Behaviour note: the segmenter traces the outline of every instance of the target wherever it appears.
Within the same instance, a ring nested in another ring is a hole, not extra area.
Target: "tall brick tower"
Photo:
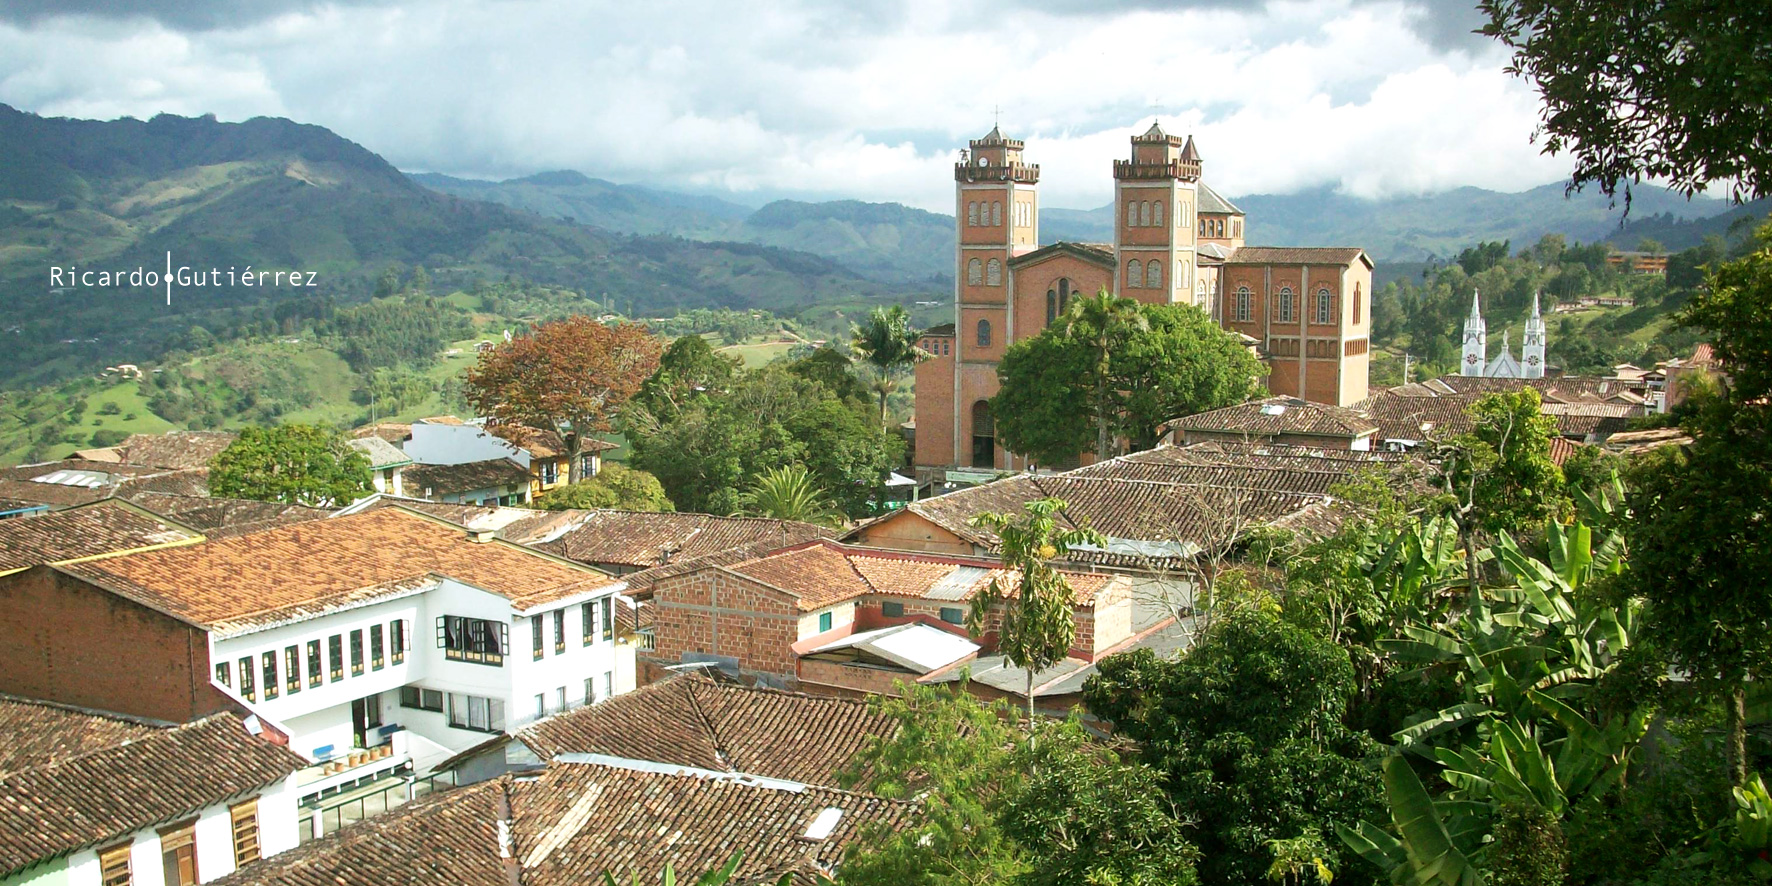
[[[1194,301],[1195,277],[1198,271],[1196,217],[1201,164],[1191,137],[1186,140],[1166,134],[1156,122],[1144,134],[1131,138],[1132,157],[1129,161],[1114,160],[1116,223],[1115,252],[1119,295],[1154,304]]]
[[[1009,463],[1007,455],[997,446],[988,401],[998,389],[995,367],[1014,334],[1009,310],[1010,258],[1037,248],[1039,166],[1022,162],[1023,141],[1005,138],[996,126],[983,138],[972,140],[955,168],[958,239],[955,303],[956,307],[954,400],[955,464],[989,469]]]

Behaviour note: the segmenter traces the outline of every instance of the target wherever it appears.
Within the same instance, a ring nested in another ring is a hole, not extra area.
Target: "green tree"
[[[804,467],[794,464],[770,470],[756,477],[749,488],[739,496],[740,514],[827,525],[841,525],[842,513],[833,506],[818,487],[814,479]]]
[[[604,508],[648,512],[673,511],[674,507],[658,480],[649,473],[617,463],[605,462],[597,475],[579,482],[549,490],[534,500],[534,506],[545,510],[598,509]]]
[[[657,369],[643,384],[633,399],[626,423],[639,426],[643,431],[656,428],[660,422],[672,420],[682,412],[691,400],[712,394],[717,395],[730,389],[741,364],[738,359],[721,355],[700,335],[685,335],[676,339],[664,350]]]
[[[1140,744],[1139,759],[1156,768],[1179,817],[1194,822],[1193,841],[1200,847],[1200,880],[1209,883],[1257,883],[1301,836],[1320,846],[1337,883],[1372,883],[1366,869],[1342,864],[1335,827],[1375,815],[1380,807],[1375,744],[1341,722],[1355,689],[1353,668],[1344,649],[1268,613],[1250,610],[1215,623],[1184,658],[1164,661],[1145,648],[1103,659],[1082,692],[1090,710],[1112,722],[1117,734]]]
[[[988,530],[998,538],[1001,560],[1015,575],[1013,586],[995,577],[986,590],[974,597],[967,619],[969,633],[981,635],[991,616],[1000,610],[997,649],[1009,662],[1025,671],[1025,691],[1030,723],[1035,716],[1034,677],[1064,659],[1075,637],[1075,593],[1068,581],[1049,561],[1064,556],[1072,547],[1086,544],[1106,546],[1105,537],[1088,527],[1062,528],[1058,520],[1069,505],[1056,497],[1025,503],[1025,514],[980,513],[969,520],[970,525]]]
[[[347,445],[344,435],[319,425],[293,424],[270,428],[245,427],[236,440],[211,460],[208,484],[212,495],[324,507],[339,507],[373,491],[370,467],[367,458]]]
[[[1459,524],[1464,543],[1470,592],[1475,595],[1480,576],[1476,546],[1478,532],[1524,531],[1535,534],[1537,527],[1564,508],[1562,472],[1549,456],[1550,440],[1557,435],[1555,420],[1541,413],[1541,399],[1535,388],[1487,394],[1468,407],[1474,428],[1440,447],[1442,484],[1451,502],[1449,512]]]
[[[1687,450],[1664,449],[1632,471],[1626,503],[1633,517],[1624,527],[1633,562],[1628,586],[1647,602],[1645,633],[1688,677],[1722,703],[1728,720],[1727,765],[1729,781],[1738,787],[1747,783],[1746,696],[1749,683],[1772,678],[1772,597],[1764,589],[1772,567],[1772,408],[1766,401],[1772,390],[1772,225],[1761,229],[1757,251],[1716,268],[1681,318],[1707,331],[1731,381],[1723,393],[1699,396],[1684,423],[1695,439]]]
[[[871,310],[866,322],[853,326],[851,347],[864,360],[875,367],[880,375],[874,386],[879,398],[880,421],[884,424],[886,420],[887,397],[897,387],[898,377],[929,356],[918,345],[922,332],[912,326],[909,315],[901,305]]]
[[[1772,79],[1764,55],[1772,40],[1772,23],[1759,0],[1668,0],[1644,4],[1629,0],[1483,0],[1479,6],[1491,19],[1482,30],[1514,51],[1509,71],[1535,83],[1542,99],[1540,134],[1547,153],[1571,152],[1575,163],[1570,188],[1594,182],[1610,197],[1622,184],[1628,205],[1630,186],[1646,178],[1667,180],[1688,196],[1720,181],[1731,182],[1734,197],[1764,195],[1772,168],[1772,145],[1763,122],[1772,114]]]
[[[802,378],[819,383],[838,398],[844,400],[867,401],[867,389],[853,373],[853,361],[847,356],[827,345],[814,349],[812,353],[788,363],[788,371]]]
[[[1161,425],[1175,418],[1243,401],[1258,392],[1262,367],[1239,339],[1216,325],[1201,310],[1189,305],[1150,306],[1104,294],[1075,302],[1065,317],[1039,335],[1010,344],[998,369],[1001,390],[991,402],[998,434],[1007,448],[1047,464],[1063,464],[1086,450],[1109,456],[1114,438],[1124,438],[1136,449],[1155,445]]]

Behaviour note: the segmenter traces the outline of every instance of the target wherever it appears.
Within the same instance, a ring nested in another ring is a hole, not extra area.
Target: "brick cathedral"
[[[1039,246],[1038,165],[1023,162],[1023,141],[1005,138],[997,128],[970,143],[955,166],[957,228],[955,323],[928,330],[921,345],[935,357],[916,368],[916,465],[920,468],[1027,469],[1029,460],[998,447],[988,401],[998,390],[996,367],[1009,343],[1038,334],[1066,310],[1071,300],[1105,290],[1148,303],[1193,303],[1254,346],[1270,370],[1267,382],[1273,393],[1344,406],[1366,398],[1372,262],[1360,248],[1245,247],[1245,215],[1201,180],[1202,162],[1192,139],[1169,135],[1155,124],[1131,140],[1131,159],[1114,161],[1115,233],[1113,244],[1055,243]]]

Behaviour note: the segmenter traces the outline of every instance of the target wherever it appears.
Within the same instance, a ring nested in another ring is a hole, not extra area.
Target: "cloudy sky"
[[[989,130],[995,114],[1041,167],[1044,204],[1089,209],[1111,199],[1109,161],[1128,152],[1126,138],[1158,116],[1169,131],[1196,135],[1210,182],[1230,196],[1329,186],[1364,197],[1422,193],[1464,185],[1516,191],[1561,178],[1568,166],[1530,143],[1537,106],[1531,88],[1501,72],[1506,55],[1470,30],[1479,23],[1473,0],[1342,0],[1248,3],[1231,0],[865,0],[641,0],[401,0],[313,3],[302,0],[0,0],[0,102],[47,115],[95,118],[213,113],[228,121],[270,114],[320,124],[385,156],[402,169],[495,179],[566,168],[613,180],[728,194],[746,203],[779,196],[852,197],[951,211],[951,162],[966,140]]]

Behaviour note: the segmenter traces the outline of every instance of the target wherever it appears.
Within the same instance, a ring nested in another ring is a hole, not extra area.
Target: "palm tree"
[[[1119,392],[1112,390],[1111,357],[1116,345],[1127,333],[1149,328],[1148,321],[1140,309],[1140,303],[1133,299],[1114,296],[1104,287],[1095,296],[1079,299],[1072,304],[1063,319],[1063,335],[1085,341],[1093,350],[1095,366],[1090,374],[1098,436],[1096,454],[1099,461],[1110,457],[1110,419],[1116,412],[1114,400]]]
[[[768,471],[756,477],[750,489],[740,494],[740,515],[757,516],[829,525],[841,525],[844,516],[824,495],[806,468],[797,463]]]
[[[864,323],[855,325],[852,330],[851,346],[865,361],[879,370],[879,377],[874,386],[879,395],[880,418],[883,425],[886,420],[887,396],[897,387],[897,376],[931,355],[917,346],[922,332],[914,328],[907,313],[902,306],[894,305],[887,308],[875,308]]]

